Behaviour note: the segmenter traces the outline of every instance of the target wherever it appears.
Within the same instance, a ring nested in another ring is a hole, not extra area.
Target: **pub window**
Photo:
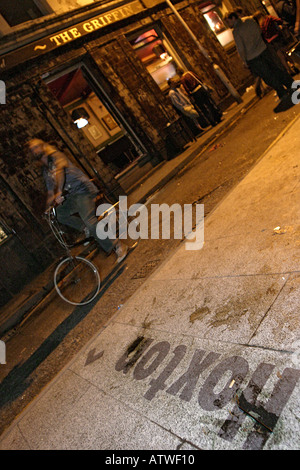
[[[141,153],[140,149],[134,145],[133,141],[123,127],[115,119],[106,105],[96,94],[91,87],[86,75],[80,66],[78,67],[61,74],[61,75],[47,82],[48,87],[67,113],[69,113],[79,132],[83,134],[90,141],[99,157],[111,170],[117,176],[121,172],[132,165],[139,157]]]
[[[231,43],[232,43],[233,39],[232,30],[226,27],[224,23],[221,18],[221,13],[218,7],[214,4],[209,2],[205,2],[202,6],[201,10],[210,28],[215,34],[221,45],[224,47]]]
[[[34,0],[11,0],[7,1],[0,1],[0,13],[7,23],[12,27],[43,16],[50,13],[38,6]]]
[[[176,56],[176,52],[171,47],[171,46],[155,28],[153,28],[129,39],[130,43],[137,55],[159,87],[163,90],[167,88],[167,79],[176,76],[176,67],[179,62],[178,58]]]
[[[0,224],[0,244],[5,240],[8,238],[8,234],[2,226]]]

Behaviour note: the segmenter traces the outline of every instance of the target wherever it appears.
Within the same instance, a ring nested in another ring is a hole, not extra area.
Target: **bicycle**
[[[81,256],[71,254],[71,248],[82,245],[85,241],[89,240],[87,238],[78,242],[71,243],[67,240],[67,236],[61,227],[57,219],[55,206],[51,206],[46,214],[49,225],[54,235],[60,244],[66,251],[67,256],[62,259],[56,267],[54,274],[54,285],[57,292],[63,300],[72,305],[85,305],[93,301],[97,295],[100,289],[101,281],[99,272],[96,266],[89,260]]]
[[[85,238],[79,241],[70,241],[67,234],[62,228],[57,219],[55,206],[51,206],[47,212],[47,221],[54,235],[62,247],[66,250],[67,256],[62,259],[57,266],[54,273],[54,285],[57,292],[63,300],[72,305],[85,305],[93,301],[97,295],[100,289],[101,281],[99,272],[97,268],[92,262],[81,256],[73,255],[71,249],[81,245],[85,245],[92,238]],[[110,228],[115,235],[116,239],[121,238],[124,232],[127,233],[128,227],[128,221],[119,210],[118,203],[113,204],[105,195],[105,200],[108,204],[108,208],[98,216],[98,223],[106,225],[109,219],[110,224]],[[136,247],[139,242],[135,242],[130,248],[130,251]]]

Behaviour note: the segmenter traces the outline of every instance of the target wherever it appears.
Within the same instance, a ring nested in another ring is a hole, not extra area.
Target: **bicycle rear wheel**
[[[95,298],[99,291],[100,287],[100,275],[95,265],[90,261],[80,256],[66,257],[60,262],[56,268],[54,275],[54,281],[55,287],[60,297],[65,301],[73,305],[85,305],[91,302]]]

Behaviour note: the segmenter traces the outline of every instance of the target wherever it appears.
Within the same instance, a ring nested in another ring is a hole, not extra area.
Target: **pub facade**
[[[262,7],[262,2],[254,0],[248,2],[226,1],[205,2],[190,0],[169,3],[161,0],[105,1],[77,0],[23,0],[6,2],[6,7],[0,6],[0,77],[2,88],[0,103],[0,253],[2,264],[0,287],[0,306],[4,305],[30,281],[56,259],[59,253],[56,242],[42,217],[45,200],[45,189],[39,168],[25,146],[28,140],[35,137],[54,144],[63,151],[115,202],[120,194],[129,194],[138,181],[159,163],[172,157],[182,151],[191,138],[186,125],[169,101],[167,79],[176,76],[178,67],[195,71],[213,90],[215,100],[223,107],[234,99],[216,71],[215,64],[222,70],[238,94],[252,79],[237,55],[231,33],[223,23],[222,17],[231,8],[242,5],[247,15]],[[197,38],[197,45],[190,32]]]

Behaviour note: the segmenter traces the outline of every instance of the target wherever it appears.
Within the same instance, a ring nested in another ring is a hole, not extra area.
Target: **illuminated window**
[[[8,236],[7,234],[1,226],[0,227],[0,243],[4,241]]]
[[[232,29],[227,29],[222,20],[219,10],[215,5],[216,4],[208,3],[201,9],[203,15],[211,29],[215,34],[221,45],[225,46],[233,41]]]
[[[167,80],[176,75],[176,64],[170,52],[165,45],[164,42],[155,29],[151,29],[132,40],[130,42],[136,53],[151,75],[157,84],[163,89],[167,86]]]
[[[273,7],[273,6],[269,0],[264,0],[262,1],[261,2],[263,6],[264,6],[267,11],[267,13],[271,15],[276,17],[278,16],[274,8]]]
[[[210,27],[215,33],[216,34],[218,34],[222,32],[226,29],[224,24],[219,16],[217,12],[212,10],[212,11],[209,12],[204,14],[204,16]]]

